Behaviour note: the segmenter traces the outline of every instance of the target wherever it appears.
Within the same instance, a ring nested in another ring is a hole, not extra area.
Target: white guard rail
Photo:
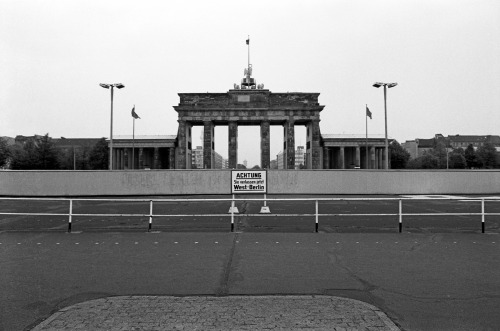
[[[359,216],[397,216],[399,220],[399,233],[401,233],[403,228],[403,216],[480,216],[482,233],[485,233],[485,216],[500,216],[500,213],[485,213],[485,201],[491,201],[500,202],[500,200],[485,198],[474,198],[460,199],[460,201],[481,202],[481,212],[473,213],[403,213],[403,201],[435,200],[457,200],[457,198],[350,198],[252,198],[236,199],[233,194],[233,198],[209,199],[102,199],[66,198],[30,198],[8,197],[0,197],[0,201],[4,200],[41,201],[68,201],[68,213],[33,213],[11,212],[0,212],[0,215],[39,216],[68,216],[68,232],[72,232],[72,218],[85,216],[94,217],[149,217],[148,232],[152,230],[153,220],[154,217],[179,217],[230,216],[231,220],[231,232],[234,232],[234,219],[238,216],[262,217],[269,216],[285,216],[289,217],[302,216],[306,216],[315,217],[315,232],[318,232],[319,226],[319,217],[330,216],[346,216],[350,217]],[[267,202],[274,201],[310,201],[315,203],[315,214],[275,214],[269,213],[247,214],[239,214],[235,209],[235,201],[263,201],[265,207]],[[398,211],[393,213],[371,213],[367,214],[353,213],[319,213],[319,201],[398,201]],[[202,202],[218,201],[231,201],[231,207],[228,213],[220,214],[153,214],[153,202]],[[94,201],[119,202],[149,202],[149,214],[105,214],[95,213],[89,214],[73,213],[73,201],[83,201],[90,202]]]

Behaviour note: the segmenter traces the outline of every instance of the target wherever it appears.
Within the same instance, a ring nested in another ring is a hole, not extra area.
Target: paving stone
[[[400,330],[387,316],[376,307],[357,300],[329,296],[303,295],[301,296],[236,296],[212,297],[131,296],[113,297],[88,301],[64,308],[35,327],[33,331],[82,329],[89,330],[289,330],[335,330],[339,331],[358,330],[396,331]]]

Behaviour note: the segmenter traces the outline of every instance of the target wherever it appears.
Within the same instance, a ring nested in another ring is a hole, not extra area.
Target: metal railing
[[[489,213],[485,212],[485,201],[489,201],[500,202],[500,199],[482,198],[472,198],[460,199],[460,201],[473,202],[481,202],[481,212],[455,213],[441,213],[437,212],[429,213],[403,213],[403,201],[442,200],[459,200],[455,198],[343,198],[239,198],[232,198],[208,199],[97,199],[71,198],[30,198],[8,197],[0,197],[0,201],[5,200],[40,201],[68,201],[68,213],[34,213],[12,212],[0,212],[0,215],[35,216],[64,216],[68,217],[68,224],[67,231],[71,234],[73,217],[149,217],[148,232],[152,231],[153,221],[154,217],[204,217],[208,216],[215,217],[230,217],[231,221],[231,232],[234,232],[235,217],[241,216],[250,217],[262,217],[271,216],[294,217],[299,216],[314,217],[315,221],[315,232],[319,231],[319,217],[359,217],[382,216],[397,216],[399,221],[397,226],[400,234],[403,228],[403,217],[412,216],[481,216],[481,231],[485,234],[485,216],[500,216],[500,213]],[[265,207],[267,202],[278,201],[310,201],[315,203],[315,213],[287,214],[282,213],[276,214],[271,213],[243,214],[239,214],[235,206],[235,201],[263,201]],[[398,212],[390,213],[319,213],[319,202],[325,201],[398,201]],[[225,201],[231,202],[230,212],[219,214],[156,214],[153,212],[154,202],[222,202]],[[134,213],[130,214],[118,213],[73,213],[73,201],[98,202],[98,201],[113,202],[149,202],[149,213]]]

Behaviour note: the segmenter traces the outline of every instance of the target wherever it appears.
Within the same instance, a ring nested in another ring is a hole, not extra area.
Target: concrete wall
[[[0,196],[89,196],[112,195],[163,195],[230,194],[230,182],[231,178],[229,170],[153,170],[145,171],[0,171]],[[268,175],[268,194],[495,194],[500,193],[500,170],[450,171],[392,170],[388,171],[378,170],[269,170]]]
[[[205,194],[211,193],[218,194],[226,193],[229,189],[230,175],[229,171],[183,170],[152,170],[148,171],[21,171],[0,171],[0,195],[25,196],[81,196],[104,195],[166,195]]]
[[[493,194],[500,193],[500,171],[449,171],[393,170],[388,171],[378,170],[318,170],[314,171],[303,170],[299,171],[278,171],[268,172],[268,193],[313,194]]]

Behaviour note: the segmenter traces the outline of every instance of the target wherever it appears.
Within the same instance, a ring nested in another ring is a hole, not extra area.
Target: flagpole
[[[367,104],[364,105],[366,106],[365,113],[366,131],[366,169],[369,169],[369,160],[368,143],[368,138],[367,119],[368,115],[366,111],[367,107]]]
[[[250,66],[250,43],[249,34],[248,37],[248,69],[250,68],[249,64]]]
[[[132,164],[132,169],[135,169],[135,117],[133,117],[133,147]]]

